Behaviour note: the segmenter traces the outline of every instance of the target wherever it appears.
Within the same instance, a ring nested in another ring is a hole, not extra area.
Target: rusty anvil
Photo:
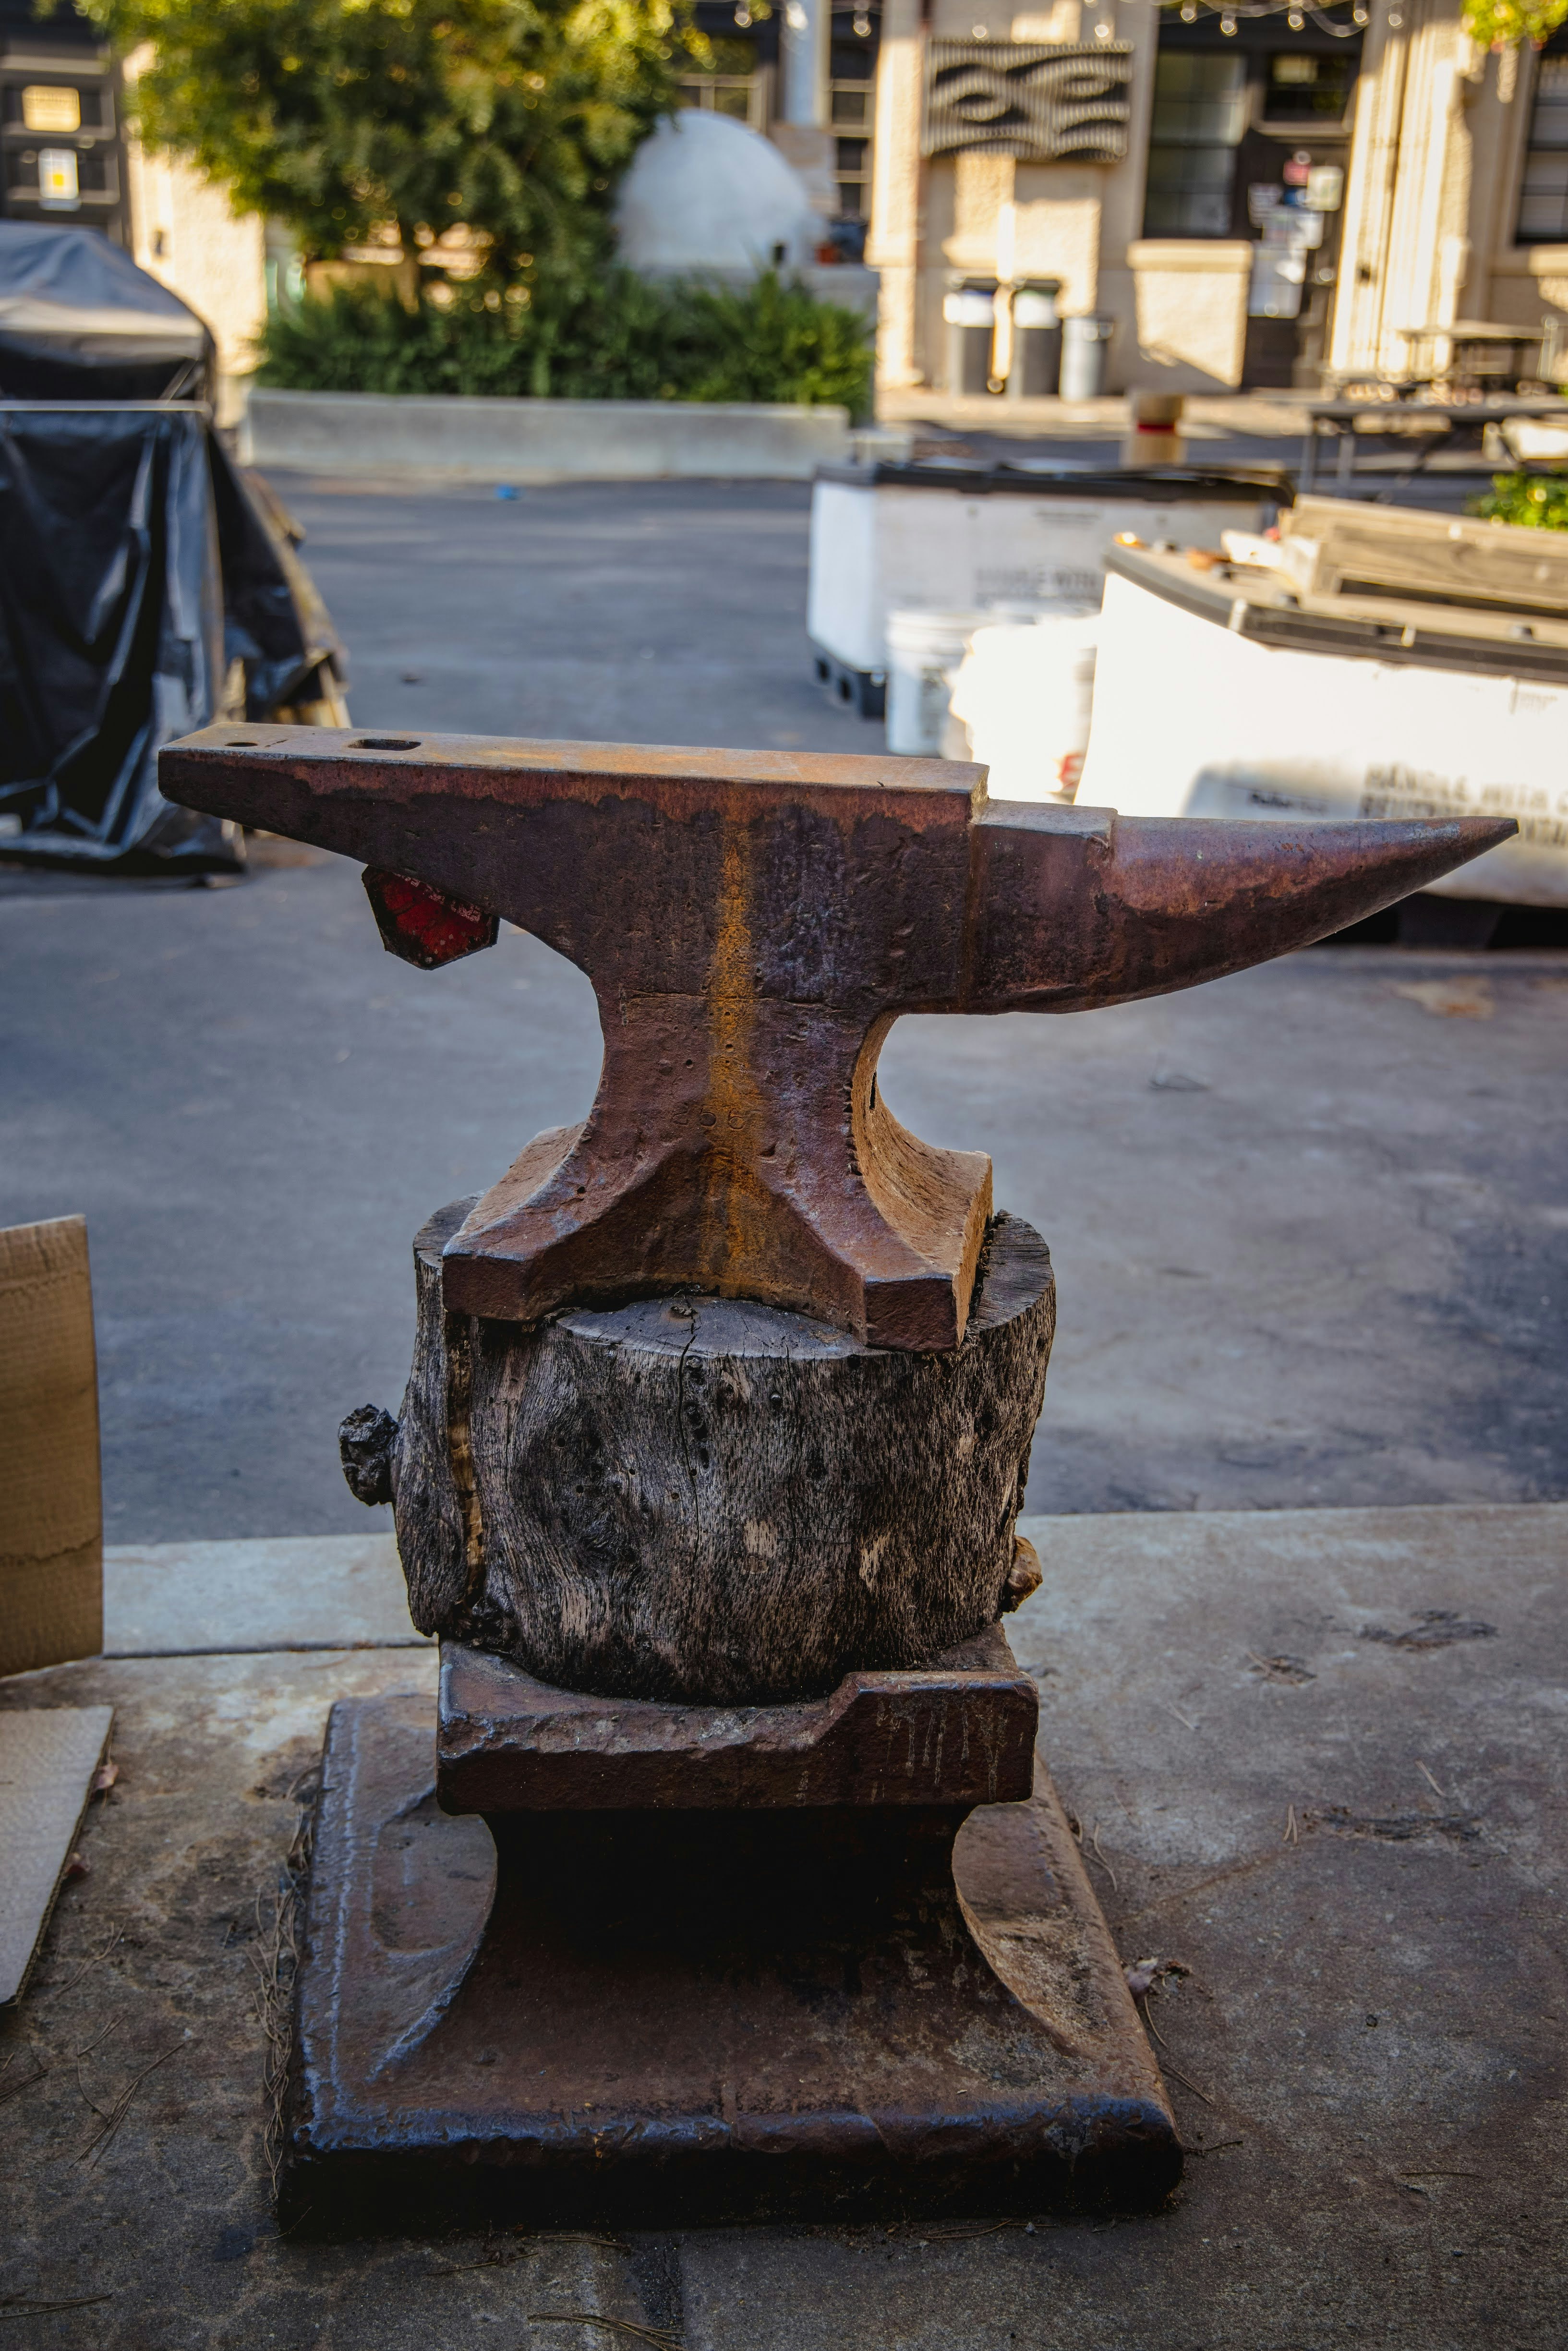
[[[904,1012],[1068,1012],[1158,995],[1238,970],[1320,938],[1428,883],[1513,832],[1512,820],[1248,821],[1130,819],[1095,809],[989,802],[982,768],[938,760],[660,747],[229,725],[193,734],[161,754],[160,784],[172,800],[358,858],[387,946],[428,967],[494,942],[501,916],[549,944],[588,974],[599,999],[605,1050],[597,1096],[584,1123],[539,1134],[479,1202],[444,1249],[442,1293],[450,1311],[528,1322],[560,1304],[691,1288],[814,1314],[876,1346],[942,1351],[960,1343],[992,1197],[986,1155],[935,1149],[902,1128],[877,1094],[877,1057],[894,1019]]]

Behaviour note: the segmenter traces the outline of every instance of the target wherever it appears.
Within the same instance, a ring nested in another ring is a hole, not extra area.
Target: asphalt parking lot
[[[1568,1489],[1568,1194],[1562,1081],[1568,956],[1541,951],[1463,957],[1368,946],[1320,949],[1185,996],[1067,1019],[904,1020],[883,1061],[887,1098],[918,1133],[993,1154],[998,1200],[1036,1223],[1054,1251],[1061,1321],[1030,1486],[1032,1509],[1071,1512],[1558,1499]],[[367,1399],[396,1407],[412,1339],[411,1235],[432,1207],[489,1182],[538,1128],[582,1114],[598,1069],[597,1019],[583,977],[524,935],[440,975],[421,976],[382,954],[351,866],[277,845],[237,888],[175,890],[27,880],[0,894],[0,1214],[8,1223],[80,1210],[89,1218],[99,1334],[108,1532],[114,1541],[353,1531],[371,1523],[340,1482],[334,1433],[342,1413]],[[351,650],[353,716],[369,726],[831,749],[879,748],[877,732],[822,697],[804,651],[807,489],[792,485],[663,484],[396,492],[280,477],[278,487],[309,530],[306,554]]]

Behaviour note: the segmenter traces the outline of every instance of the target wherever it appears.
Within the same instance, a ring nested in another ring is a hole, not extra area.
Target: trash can
[[[895,608],[977,610],[994,619],[1002,606],[1078,611],[1100,605],[1106,552],[1123,534],[1148,542],[1217,547],[1224,529],[1262,532],[1291,497],[1288,477],[1281,468],[1098,470],[1092,472],[926,460],[820,467],[812,498],[807,628],[816,674],[835,698],[871,720],[883,716],[888,663],[887,616]]]
[[[996,279],[965,277],[952,281],[945,298],[943,313],[946,332],[946,382],[949,392],[983,394],[988,391],[991,376],[997,287]]]
[[[1092,726],[1078,798],[1083,804],[1138,816],[1303,820],[1361,818],[1516,816],[1520,834],[1429,887],[1440,898],[1568,907],[1568,800],[1562,747],[1568,735],[1568,631],[1538,619],[1531,639],[1509,637],[1496,610],[1405,600],[1385,605],[1281,587],[1287,575],[1234,562],[1198,573],[1179,555],[1119,547],[1111,550],[1099,634]]]
[[[1090,314],[1070,317],[1063,320],[1060,386],[1062,399],[1081,401],[1097,398],[1104,392],[1110,342],[1115,322],[1109,317]]]
[[[1057,305],[1061,288],[1060,280],[1040,278],[1022,282],[1014,287],[1011,304],[1012,350],[1006,387],[1009,398],[1051,396],[1057,392],[1061,368],[1061,323]]]

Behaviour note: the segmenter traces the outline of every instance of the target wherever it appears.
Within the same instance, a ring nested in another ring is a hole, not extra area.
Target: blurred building
[[[136,57],[120,66],[102,45],[96,28],[67,4],[40,17],[30,0],[0,0],[0,149],[3,159],[3,216],[98,226],[199,312],[214,332],[223,376],[229,380],[253,364],[250,345],[267,314],[265,225],[256,215],[235,215],[225,193],[172,158],[146,155],[124,128],[125,81],[135,78]]]
[[[1561,319],[1568,356],[1568,32],[1537,54],[1479,51],[1460,26],[1459,0],[1344,0],[1330,8],[1269,0],[1228,9],[1221,0],[1037,0],[1016,15],[1009,0],[883,0],[873,124],[872,227],[867,258],[881,273],[880,378],[888,386],[946,382],[945,302],[961,281],[1059,279],[1061,311],[1111,319],[1108,388],[1159,384],[1173,390],[1315,385],[1322,370],[1401,371],[1412,350],[1399,330],[1467,319],[1532,326]]]
[[[1191,389],[1314,385],[1322,370],[1400,372],[1413,350],[1401,330],[1471,319],[1534,328],[1550,319],[1568,371],[1568,27],[1536,52],[1479,52],[1461,27],[1458,0],[1030,0],[1015,14],[1011,0],[771,0],[765,16],[743,0],[695,0],[715,62],[683,78],[685,104],[735,118],[775,142],[804,180],[821,228],[821,256],[868,260],[880,276],[879,371],[884,385],[945,384],[951,344],[943,308],[959,284],[1057,279],[1061,312],[1111,320],[1107,385]],[[0,0],[0,206],[6,216],[96,223],[209,319],[226,376],[241,373],[287,253],[185,165],[141,153],[122,126],[123,73],[68,4],[40,18],[29,0]]]
[[[715,66],[685,76],[681,91],[687,104],[730,114],[773,141],[808,183],[816,207],[846,254],[858,258],[871,212],[873,144],[881,4],[834,7],[828,0],[769,0],[766,13],[753,14],[747,0],[695,0],[694,20],[713,48]]]

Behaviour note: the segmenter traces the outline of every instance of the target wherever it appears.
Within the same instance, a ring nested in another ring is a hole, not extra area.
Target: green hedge
[[[1520,472],[1494,476],[1492,489],[1469,502],[1468,511],[1480,518],[1524,527],[1554,529],[1568,528],[1568,475]]]
[[[449,308],[424,297],[413,311],[371,286],[344,287],[276,312],[265,331],[258,381],[300,391],[844,404],[858,420],[870,413],[873,367],[870,322],[859,312],[817,298],[802,285],[766,275],[743,290],[682,281],[647,281],[617,269],[570,298],[525,287],[486,295],[455,286]]]

